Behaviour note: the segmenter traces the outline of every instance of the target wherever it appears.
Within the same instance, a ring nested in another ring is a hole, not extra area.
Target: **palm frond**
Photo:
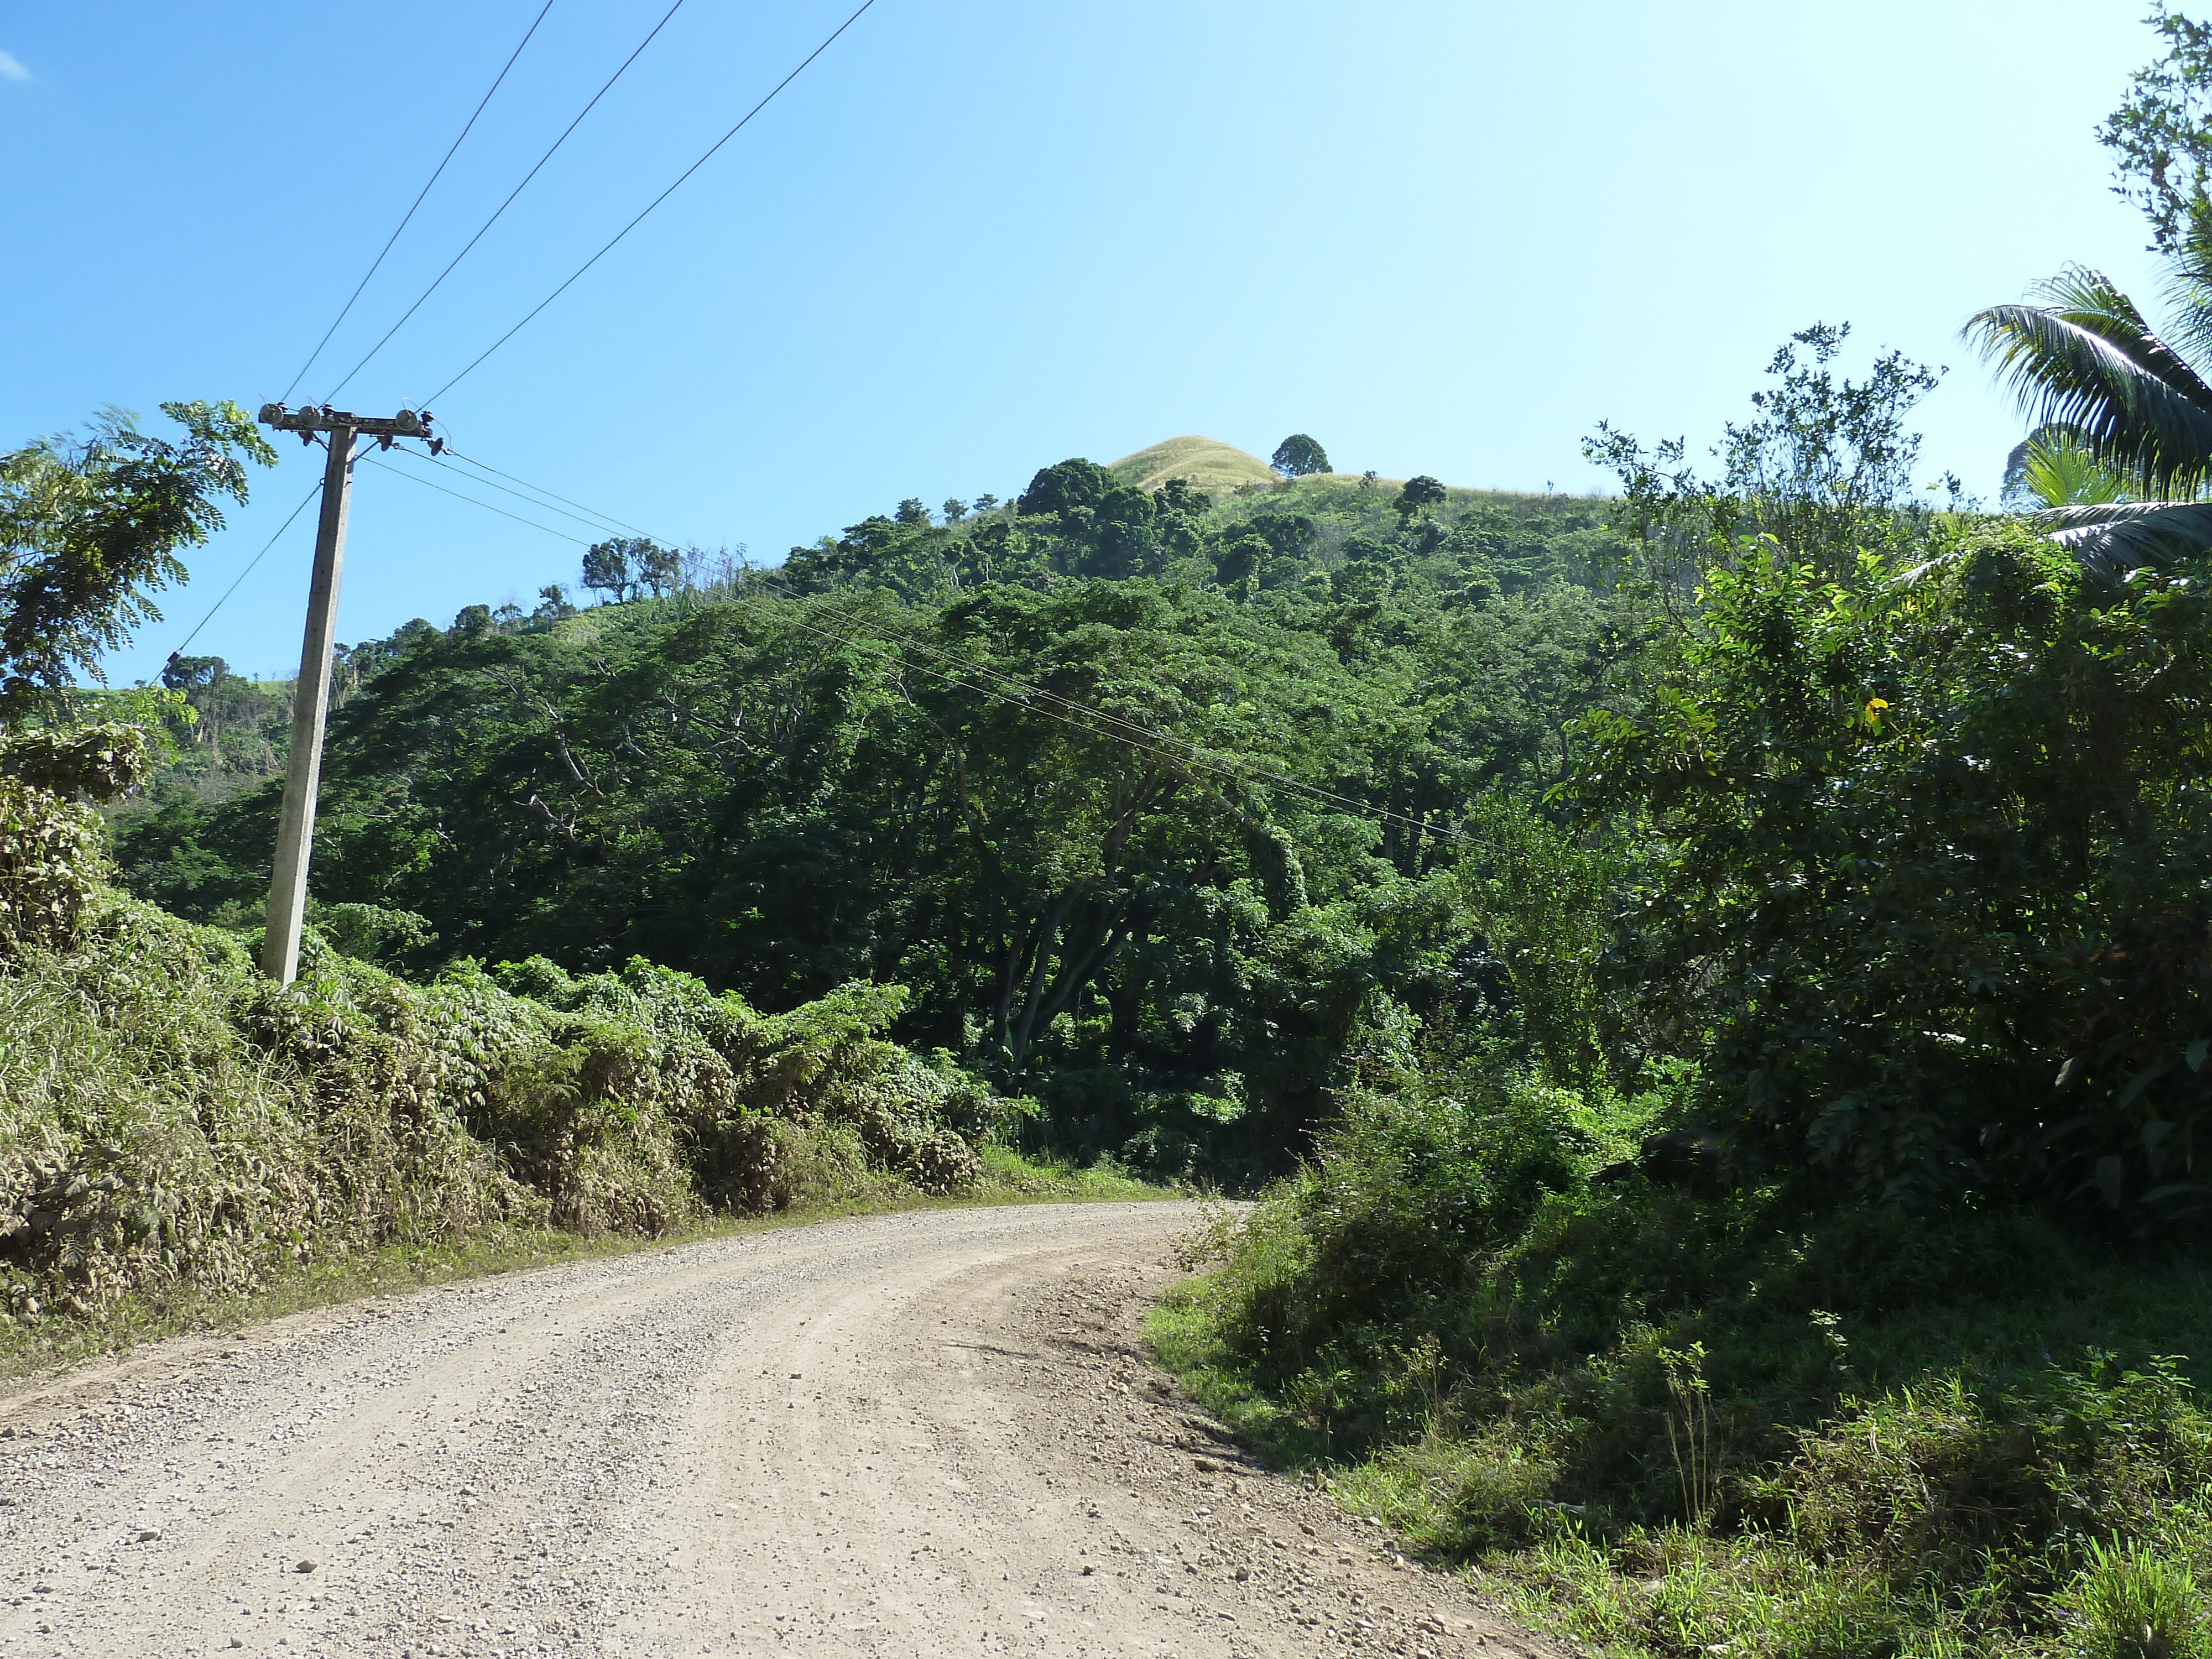
[[[2203,262],[2177,266],[2169,275],[2164,294],[2170,320],[2164,335],[2176,351],[2194,362],[2212,362],[2212,256]]]
[[[2052,507],[2026,515],[2026,523],[2073,552],[2087,566],[2118,571],[2143,565],[2162,565],[2212,552],[2212,502],[2116,501]]]
[[[2092,446],[2070,428],[2047,425],[2039,428],[2009,453],[2001,498],[2016,510],[2110,503],[2142,494],[2133,483],[2099,462]]]
[[[2044,287],[2040,295],[2053,303],[1994,306],[1975,315],[1966,334],[2011,386],[2038,424],[2068,427],[2100,467],[2148,486],[2147,493],[2170,494],[2178,482],[2201,475],[2212,462],[2212,391],[2189,362],[2152,331],[2130,298],[2097,273],[2074,269]]]
[[[2132,298],[2101,273],[2085,267],[2069,266],[2057,276],[2035,287],[2031,295],[2044,302],[2040,307],[2106,340],[2133,361],[2204,406],[2212,406],[2212,390],[2189,354],[2152,327]],[[2173,267],[2171,280],[2186,280],[2185,268]],[[2212,258],[2212,244],[2202,250]]]
[[[2212,227],[2197,223],[2183,240],[2170,264],[2164,295],[2170,319],[2165,336],[2174,348],[2194,362],[2212,362]]]

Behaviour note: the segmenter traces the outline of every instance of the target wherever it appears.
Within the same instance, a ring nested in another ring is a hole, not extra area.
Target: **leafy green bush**
[[[1735,1139],[1742,1174],[1759,1181],[1805,1170],[1898,1202],[1940,1203],[1972,1190],[2023,1198],[2091,1223],[2101,1215],[2140,1232],[2182,1224],[2212,1204],[2195,1164],[2195,1133],[2212,1108],[2212,799],[2202,780],[2212,744],[2212,588],[2183,572],[2098,575],[2018,526],[1971,527],[1916,570],[1865,554],[1848,580],[1765,552],[1705,571],[1701,608],[1636,711],[1592,717],[1593,743],[1576,787],[1584,806],[1648,824],[1652,860],[1626,946],[1652,1026],[1677,1030],[1701,1054],[1713,1121]]]
[[[118,722],[60,728],[32,728],[14,732],[0,742],[0,772],[67,799],[115,801],[146,781],[153,770],[153,759],[144,732],[136,726]]]
[[[331,948],[348,957],[398,970],[428,962],[438,938],[426,919],[414,913],[368,903],[325,903],[310,900],[306,918]]]
[[[582,1233],[660,1233],[712,1209],[750,1212],[892,1186],[939,1194],[966,1190],[981,1174],[979,1149],[1015,1112],[945,1060],[921,1060],[879,1036],[901,1004],[898,988],[856,984],[782,1016],[766,1017],[690,978],[636,960],[620,974],[574,977],[541,960],[488,970],[465,961],[419,986],[333,949],[309,928],[298,981],[280,988],[254,970],[250,936],[191,925],[99,886],[97,820],[51,793],[0,777],[0,810],[27,828],[0,842],[0,883],[25,924],[0,941],[0,1314],[21,1321],[91,1313],[127,1295],[240,1294],[283,1266],[398,1242],[445,1246],[500,1225],[556,1226]]]
[[[900,988],[855,983],[782,1016],[762,1016],[733,993],[717,997],[695,977],[635,959],[621,974],[573,977],[542,957],[495,969],[498,981],[585,1020],[614,1018],[644,1034],[656,1085],[626,1091],[663,1098],[696,1160],[735,1189],[775,1183],[755,1168],[773,1142],[744,1125],[765,1114],[804,1127],[840,1126],[856,1133],[868,1159],[929,1194],[952,1194],[974,1183],[981,1170],[974,1144],[999,1130],[1013,1111],[941,1055],[926,1062],[878,1035],[904,1004]]]
[[[101,828],[97,814],[88,807],[64,801],[45,788],[0,775],[0,950],[64,942],[71,937],[104,872]]]
[[[281,994],[261,979],[235,937],[179,922],[146,906],[109,899],[97,904],[70,948],[22,950],[0,975],[0,1257],[15,1310],[35,1316],[43,1307],[83,1312],[128,1293],[161,1293],[187,1281],[210,1295],[242,1291],[280,1264],[392,1238],[441,1241],[501,1220],[539,1220],[544,1205],[465,1132],[453,1103],[476,1078],[448,1027],[421,1032],[422,997],[404,986],[331,974],[328,953],[314,949],[299,988]]]
[[[2142,1629],[2182,1653],[2196,1628],[2158,1609],[2200,1605],[2212,1556],[2212,1425],[2177,1353],[2212,1354],[2212,1294],[2192,1261],[2108,1255],[2027,1210],[1966,1207],[1917,1213],[1863,1200],[1809,1208],[1797,1188],[1675,1185],[1620,1157],[1667,1102],[1598,1100],[1504,1080],[1470,1100],[1407,1092],[1359,1100],[1312,1163],[1222,1234],[1222,1265],[1170,1303],[1158,1328],[1162,1351],[1218,1409],[1286,1461],[1332,1466],[1339,1495],[1444,1558],[1474,1559],[1523,1610],[1589,1642],[1632,1652],[1802,1654],[2129,1652],[2111,1632]]]

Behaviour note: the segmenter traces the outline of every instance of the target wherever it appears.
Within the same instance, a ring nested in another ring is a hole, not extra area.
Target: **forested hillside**
[[[1625,543],[1604,528],[1607,503],[1315,478],[1212,498],[1176,481],[1147,493],[1077,460],[1042,470],[1020,501],[948,521],[912,502],[793,553],[781,569],[534,618],[472,611],[355,648],[328,747],[314,878],[319,901],[398,911],[395,960],[550,958],[586,972],[642,956],[781,1009],[860,977],[908,988],[901,1037],[953,1051],[1009,1091],[1042,1097],[1056,1143],[1162,1174],[1247,1179],[1300,1154],[1354,1050],[1395,1036],[1409,1013],[1446,1032],[1514,1009],[1507,970],[1484,936],[1468,832],[1485,799],[1535,800],[1569,775],[1583,716],[1611,697],[1644,611],[1618,588]],[[156,782],[157,811],[127,820],[119,859],[131,890],[186,916],[246,922],[258,918],[278,790],[273,783],[220,799]],[[229,680],[204,669],[184,690],[215,727]]]

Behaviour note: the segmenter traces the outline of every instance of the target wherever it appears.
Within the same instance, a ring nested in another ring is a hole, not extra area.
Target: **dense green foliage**
[[[1595,503],[1455,495],[1409,524],[1384,492],[1322,479],[1212,503],[1183,486],[1130,491],[1086,462],[1043,471],[1018,510],[939,526],[919,511],[866,520],[764,578],[542,622],[418,624],[348,658],[361,680],[331,721],[313,881],[319,899],[419,915],[446,955],[550,958],[588,972],[643,956],[781,1009],[865,977],[911,992],[897,1031],[1049,1103],[1056,1142],[1175,1175],[1202,1164],[1229,1177],[1281,1166],[1319,1119],[1359,1030],[1400,1006],[1449,1025],[1511,995],[1463,896],[1460,826],[1498,783],[1531,795],[1565,777],[1577,720],[1606,695],[1628,621],[1608,584]],[[275,786],[210,804],[198,787],[127,827],[121,857],[133,890],[187,916],[249,921],[265,884]]]
[[[1957,537],[1931,567],[1910,575],[1871,557],[1850,586],[1776,559],[1710,574],[1696,629],[1675,641],[1645,705],[1598,718],[1574,793],[1587,810],[1639,814],[1651,841],[1632,951],[1644,1017],[1704,1031],[1698,1054],[1747,1178],[1790,1180],[1796,1170],[1923,1206],[1978,1191],[2033,1198],[2053,1213],[2093,1210],[2147,1229],[2204,1208],[2194,1138],[2209,1096],[2212,805],[2202,785],[2212,744],[2207,594],[2201,578],[2145,573],[2126,583],[2095,574],[2023,531],[1997,530]]]
[[[2212,1426],[2176,1353],[2212,1353],[2212,1301],[2196,1264],[2116,1261],[2015,1210],[1915,1217],[1877,1201],[1814,1206],[1779,1189],[1678,1184],[1617,1164],[1676,1103],[1662,1090],[1630,1103],[1568,1094],[1476,1068],[1440,1072],[1357,1101],[1319,1158],[1225,1237],[1226,1266],[1172,1302],[1156,1327],[1162,1352],[1208,1403],[1287,1462],[1330,1465],[1339,1497],[1442,1556],[1481,1558],[1491,1585],[1525,1611],[1609,1652],[1858,1656],[2198,1650],[2093,1645],[2141,1633],[2081,1618],[2097,1597],[2178,1580],[2185,1611],[2203,1605],[2191,1577],[2212,1569],[2212,1530],[2202,1503],[2212,1471]]]
[[[616,972],[574,977],[541,957],[489,970],[466,961],[415,983],[334,951],[311,929],[298,983],[281,988],[254,969],[252,937],[188,923],[107,890],[100,879],[98,819],[48,792],[0,779],[0,915],[35,911],[39,927],[0,931],[0,1316],[31,1325],[57,1311],[86,1316],[125,1297],[221,1296],[250,1289],[278,1268],[396,1243],[447,1244],[502,1226],[656,1234],[711,1212],[743,1214],[876,1189],[963,1193],[982,1177],[981,1152],[1024,1109],[992,1095],[943,1059],[926,1062],[880,1036],[902,999],[896,989],[855,984],[774,1017],[690,977],[635,960]],[[368,907],[333,907],[334,936],[377,937]],[[67,904],[39,904],[65,884]]]
[[[1907,494],[1915,446],[1905,418],[1933,378],[1893,356],[1861,385],[1832,378],[1841,330],[1809,329],[1779,355],[1750,421],[1727,432],[1719,483],[1606,429],[1591,447],[1620,468],[1633,546],[1618,590],[1649,606],[1632,672],[1582,718],[1562,787],[1478,816],[1466,890],[1513,990],[1514,1024],[1407,1023],[1369,1050],[1314,1158],[1218,1241],[1224,1264],[1162,1317],[1162,1350],[1220,1407],[1285,1457],[1336,1464],[1338,1492],[1443,1554],[1481,1556],[1522,1609],[1607,1650],[1665,1654],[2206,1654],[2212,1422],[2193,1392],[2212,1356],[2212,1303],[2197,1260],[2208,1187],[2196,1162],[2212,1044],[2212,888],[2204,863],[2212,690],[2205,682],[2207,560],[2177,518],[2128,557],[2078,556],[2030,525],[1929,514]]]
[[[219,499],[246,500],[246,460],[272,463],[275,455],[246,415],[232,403],[166,403],[161,410],[185,429],[179,441],[142,434],[128,415],[112,410],[84,441],[46,440],[0,455],[0,726],[19,722],[37,709],[64,713],[79,673],[100,680],[101,655],[125,641],[139,622],[159,617],[149,595],[183,574],[179,550],[200,544],[223,522]]]
[[[1681,629],[1653,637],[1634,694],[1590,714],[1567,789],[1579,834],[1530,815],[1486,888],[1491,932],[1543,1043],[1412,1026],[1375,1048],[1316,1158],[1222,1242],[1227,1263],[1163,1320],[1163,1349],[1215,1402],[1285,1456],[1345,1463],[1339,1490],[1442,1553],[1486,1555],[1528,1612],[1627,1651],[1794,1654],[2202,1652],[2212,1427],[2191,1388],[2212,1355],[2212,1301],[2194,1255],[2206,1194],[2194,1141],[2205,1097],[2212,888],[2203,866],[2211,706],[2201,570],[2100,574],[2017,526],[1899,524],[1841,580],[1765,542],[1715,542]]]

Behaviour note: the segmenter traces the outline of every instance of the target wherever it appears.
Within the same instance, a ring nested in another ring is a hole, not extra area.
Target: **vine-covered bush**
[[[977,1148],[1010,1110],[945,1062],[926,1063],[879,1036],[903,997],[896,988],[856,985],[781,1016],[766,1016],[690,977],[635,961],[620,973],[574,977],[543,959],[489,969],[465,961],[423,985],[337,952],[308,929],[298,981],[280,988],[254,970],[251,937],[190,924],[100,885],[98,822],[51,792],[0,779],[0,884],[13,908],[0,939],[0,1315],[22,1321],[90,1312],[126,1294],[240,1293],[280,1266],[398,1242],[445,1245],[501,1224],[653,1235],[714,1211],[756,1212],[890,1180],[938,1194],[971,1186],[981,1170]]]
[[[18,945],[58,945],[70,939],[86,908],[110,872],[100,818],[83,800],[113,800],[145,781],[152,767],[145,737],[136,726],[109,724],[61,731],[28,730],[0,738],[0,954]]]
[[[19,945],[58,945],[71,938],[103,872],[100,827],[97,813],[17,778],[0,775],[0,951]]]
[[[783,1143],[750,1125],[763,1115],[811,1127],[838,1127],[854,1132],[868,1159],[930,1194],[954,1193],[973,1183],[981,1170],[974,1144],[1004,1127],[1014,1108],[988,1093],[942,1055],[927,1063],[878,1036],[906,1002],[901,988],[855,983],[782,1016],[762,1015],[733,994],[716,997],[696,978],[635,959],[619,974],[573,977],[543,957],[496,969],[497,982],[573,1017],[556,1039],[570,1047],[611,1023],[644,1034],[647,1045],[638,1074],[655,1079],[641,1089],[665,1103],[699,1170],[710,1173],[708,1190],[739,1193],[776,1189],[769,1170]]]
[[[117,800],[147,782],[155,764],[143,730],[126,723],[104,723],[62,728],[33,728],[13,732],[0,743],[0,772],[70,799]]]

